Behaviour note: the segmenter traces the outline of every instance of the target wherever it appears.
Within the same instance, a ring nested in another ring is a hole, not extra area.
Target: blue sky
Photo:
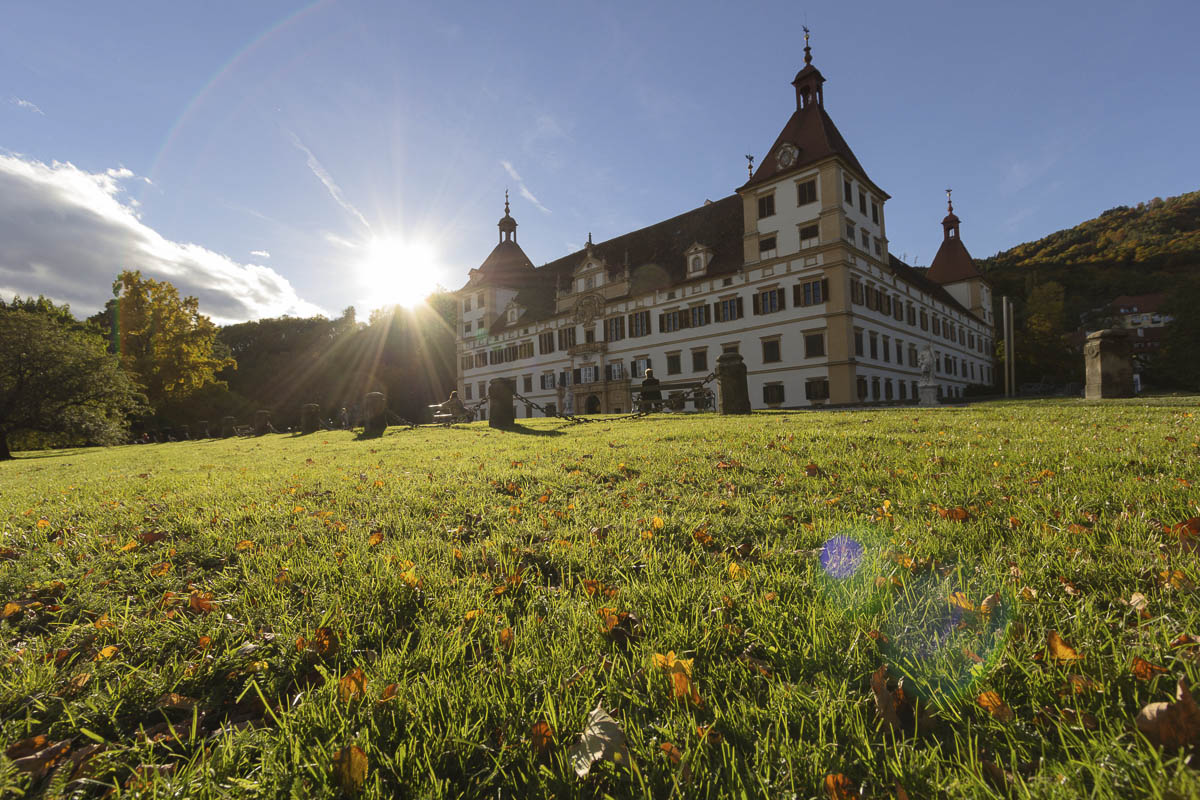
[[[1200,11],[1196,2],[842,3],[414,3],[335,0],[307,3],[24,3],[7,7],[0,35],[0,293],[46,293],[85,313],[100,307],[118,270],[137,266],[200,297],[202,309],[223,321],[279,314],[335,313],[353,303],[360,311],[409,297],[435,281],[456,289],[493,247],[505,189],[511,190],[522,248],[539,265],[581,246],[590,231],[598,242],[730,194],[746,179],[745,153],[761,158],[795,107],[790,81],[802,64],[802,23],[812,27],[814,61],[826,77],[826,107],[873,180],[888,192],[888,233],[893,253],[927,265],[940,241],[945,188],[952,185],[965,243],[977,258],[1074,224],[1108,208],[1200,189],[1200,71],[1194,44]]]

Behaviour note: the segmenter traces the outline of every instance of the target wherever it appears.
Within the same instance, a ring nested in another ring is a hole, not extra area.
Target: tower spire
[[[951,188],[947,188],[946,191],[948,206],[948,213],[953,215],[953,208],[951,196],[952,190]]]
[[[517,222],[510,216],[509,193],[506,187],[505,196],[504,215],[498,223],[499,237],[499,242],[510,241],[515,241]]]
[[[806,65],[810,65],[812,63],[811,48],[809,44],[810,31],[806,24],[803,27],[805,42],[804,53],[805,51],[804,61]]]
[[[509,191],[506,187],[505,194],[505,215],[508,216],[510,212],[509,201]]]

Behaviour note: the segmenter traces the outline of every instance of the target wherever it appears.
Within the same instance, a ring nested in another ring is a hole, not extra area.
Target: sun
[[[367,301],[374,307],[397,305],[411,308],[421,304],[430,294],[437,290],[442,271],[438,265],[436,250],[427,243],[417,240],[406,241],[391,236],[374,238],[365,246],[365,256],[357,266],[358,279]]]

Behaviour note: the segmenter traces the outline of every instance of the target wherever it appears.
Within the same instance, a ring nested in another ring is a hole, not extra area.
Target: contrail
[[[334,200],[345,210],[357,218],[367,230],[371,230],[371,226],[363,214],[351,203],[345,199],[341,189],[316,157],[300,140],[296,134],[290,131],[286,131],[295,146],[306,155],[307,165],[316,177],[320,180]]]

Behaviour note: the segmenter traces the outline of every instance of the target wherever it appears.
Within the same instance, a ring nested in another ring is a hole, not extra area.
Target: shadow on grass
[[[527,427],[518,423],[513,423],[512,425],[503,428],[490,430],[499,430],[506,433],[514,433],[524,435],[550,437],[559,436],[563,435],[561,429],[537,429]]]

